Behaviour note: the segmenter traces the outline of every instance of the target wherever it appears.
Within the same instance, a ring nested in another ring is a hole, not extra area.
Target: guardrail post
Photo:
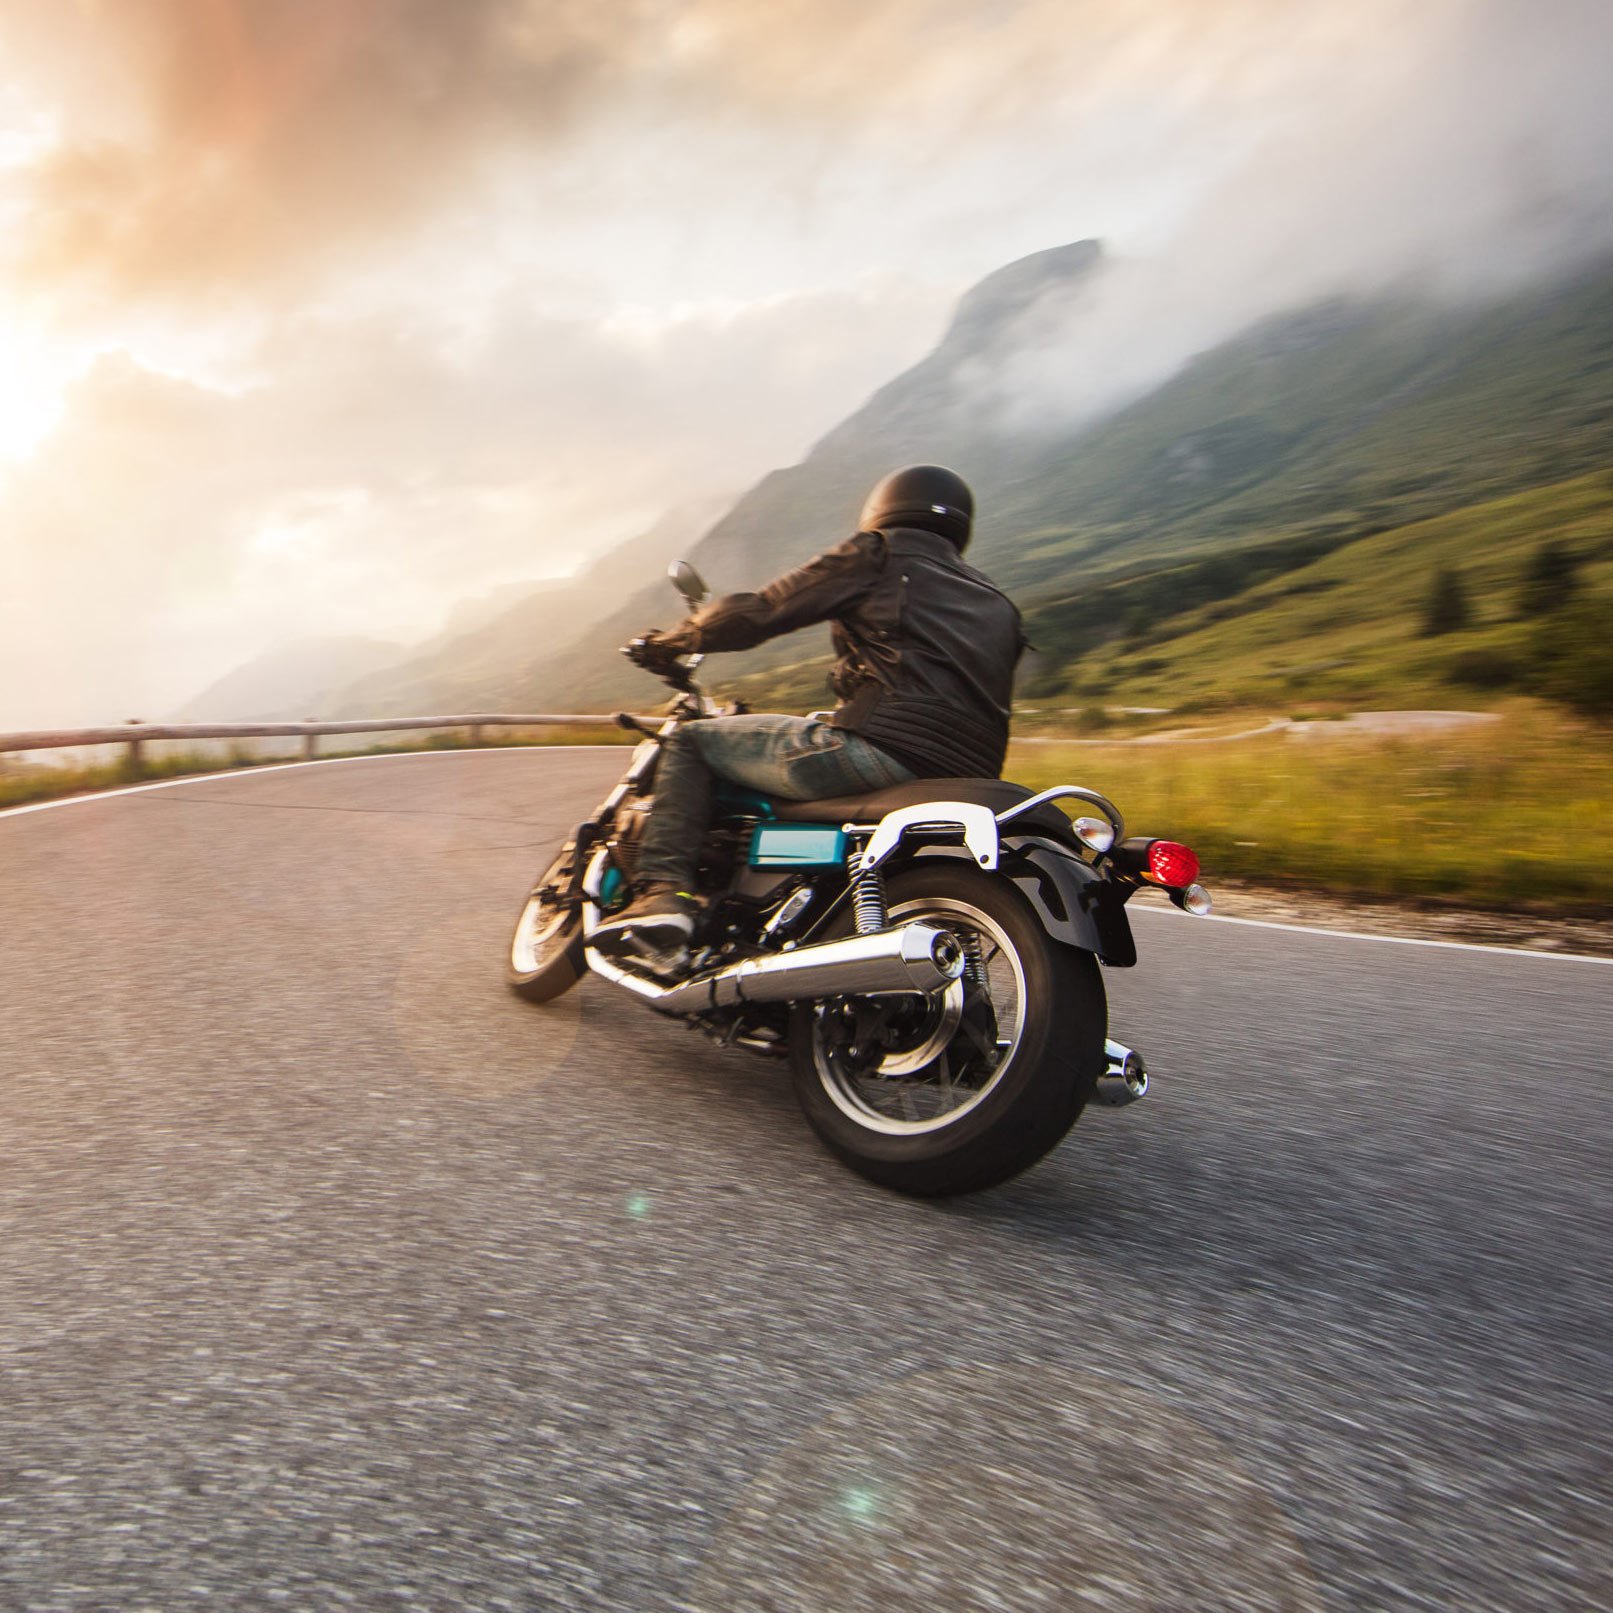
[[[303,735],[303,743],[302,752],[304,760],[314,760],[317,753],[317,735],[311,732]],[[309,716],[305,721],[312,723],[318,719]]]
[[[144,773],[143,741],[138,737],[132,737],[127,743],[127,771],[132,778],[139,779]],[[142,725],[142,719],[132,718],[126,721],[131,725]]]

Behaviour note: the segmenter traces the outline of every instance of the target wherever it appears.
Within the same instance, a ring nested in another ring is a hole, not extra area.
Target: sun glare
[[[58,421],[61,409],[60,379],[53,374],[34,344],[12,325],[0,318],[0,462],[26,458]]]

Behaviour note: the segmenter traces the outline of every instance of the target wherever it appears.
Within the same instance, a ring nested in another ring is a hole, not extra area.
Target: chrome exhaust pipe
[[[659,1011],[671,1014],[698,1013],[745,1003],[786,1002],[832,996],[892,993],[928,993],[940,990],[959,977],[965,964],[962,949],[953,934],[921,920],[896,927],[746,960],[666,985],[620,964],[589,946],[586,956],[589,968],[628,990]]]
[[[1113,1106],[1123,1106],[1142,1099],[1149,1091],[1149,1077],[1144,1061],[1139,1053],[1113,1040],[1107,1040],[1105,1049],[1107,1064],[1097,1083],[1094,1095],[1098,1102]]]

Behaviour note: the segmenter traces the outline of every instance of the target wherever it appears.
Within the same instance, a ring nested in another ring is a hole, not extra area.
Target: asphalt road
[[[500,957],[527,879],[625,754],[515,751],[415,756],[257,772],[0,818],[0,1609],[329,1608],[707,1610],[1575,1609],[1613,1606],[1608,1514],[1612,970],[1603,964],[1388,944],[1139,914],[1140,968],[1108,973],[1116,1033],[1147,1051],[1158,1081],[1143,1105],[1088,1112],[1061,1149],[1017,1183],[963,1202],[911,1203],[844,1172],[806,1130],[780,1068],[712,1046],[593,981],[547,1011],[505,993]]]

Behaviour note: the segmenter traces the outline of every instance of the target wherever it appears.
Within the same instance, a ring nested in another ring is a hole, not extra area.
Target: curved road
[[[1590,962],[1376,942],[1139,914],[1142,967],[1108,974],[1117,1032],[1149,1053],[1156,1092],[1130,1111],[1091,1110],[1052,1158],[1010,1187],[941,1206],[897,1199],[842,1171],[806,1131],[780,1069],[689,1035],[593,981],[547,1012],[506,995],[499,958],[525,882],[625,754],[533,750],[411,756],[222,776],[0,818],[0,1609],[269,1608],[847,1610],[1586,1608],[1613,1605],[1608,1523],[1610,968]]]

